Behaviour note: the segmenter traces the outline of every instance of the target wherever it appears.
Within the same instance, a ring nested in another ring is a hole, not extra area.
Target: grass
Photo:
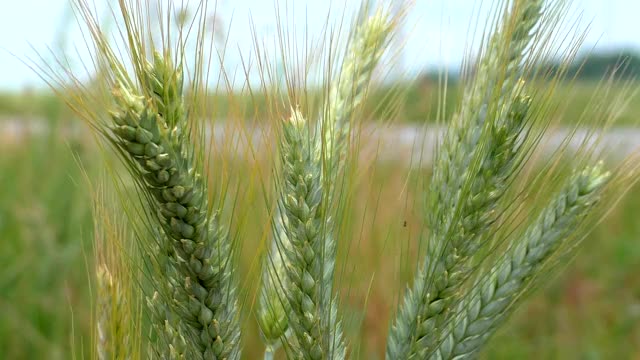
[[[31,118],[48,119],[57,118],[56,114],[63,112],[66,106],[59,97],[49,91],[42,90],[38,91],[10,92],[0,92],[0,118]]]
[[[75,157],[83,161],[89,156],[85,149],[86,144],[66,142],[54,128],[50,136],[29,138],[18,144],[6,143],[0,146],[3,155],[0,160],[0,237],[0,261],[3,265],[0,275],[0,346],[4,355],[10,358],[45,357],[56,359],[68,359],[70,342],[75,341],[79,343],[81,334],[85,334],[90,328],[86,320],[91,313],[88,283],[89,273],[86,264],[92,260],[86,257],[91,251],[92,222],[89,193],[84,185],[83,177]]]
[[[397,118],[401,123],[420,124],[426,123],[431,124],[436,122],[437,96],[439,86],[437,80],[427,77],[411,82],[396,83],[391,87],[375,89],[365,100],[365,112],[370,112],[377,108],[384,108],[394,101],[388,97],[389,91],[393,89],[406,94],[406,98],[398,110]],[[34,117],[47,119],[53,114],[61,110],[65,106],[59,98],[51,93],[45,91],[33,94],[7,93],[0,94],[0,119],[10,117]],[[567,105],[566,115],[559,120],[565,125],[570,125],[576,122],[580,117],[584,108],[591,102],[595,90],[598,86],[598,82],[583,80],[578,80],[572,84],[568,81],[559,83],[558,88],[550,102],[555,105]],[[237,93],[234,97],[233,106],[229,101],[229,94],[210,94],[207,101],[211,104],[210,108],[216,108],[216,113],[229,114],[231,105],[238,114],[242,114],[244,120],[250,123],[260,123],[268,116],[267,95],[257,92],[252,97],[242,93]],[[636,125],[640,118],[640,102],[632,102],[622,114],[616,124],[621,126],[628,125]],[[455,82],[450,82],[445,109],[447,114],[452,114],[460,103],[460,92],[459,85]],[[622,94],[625,90],[622,83],[612,85],[611,92]],[[587,119],[587,123],[598,120]]]
[[[406,98],[397,117],[404,122],[417,124],[426,123],[433,123],[436,119],[435,110],[437,106],[439,87],[437,79],[426,77],[411,83],[393,85],[406,93]],[[591,101],[595,90],[598,86],[598,82],[582,80],[571,82],[567,80],[559,83],[557,91],[550,100],[551,106],[567,106],[565,115],[557,120],[564,125],[572,125],[579,119],[583,110]],[[447,114],[452,114],[460,104],[461,98],[461,91],[458,82],[451,82],[447,91],[446,103],[444,109]],[[640,117],[640,106],[639,102],[633,102],[620,115],[617,125],[636,125]],[[385,95],[389,89],[382,89],[373,94],[367,105],[372,109],[376,107],[385,107],[392,99],[386,99]],[[622,83],[613,84],[611,91],[620,94],[626,92]],[[585,125],[593,125],[598,119],[586,119]],[[540,89],[544,88],[544,84],[539,84]]]

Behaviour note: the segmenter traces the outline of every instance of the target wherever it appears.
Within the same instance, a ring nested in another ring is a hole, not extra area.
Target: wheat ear
[[[525,56],[525,50],[534,35],[532,30],[540,18],[542,1],[515,1],[500,30],[490,38],[488,50],[481,60],[473,86],[465,94],[462,106],[437,153],[428,199],[428,220],[431,227],[431,235],[426,257],[418,272],[412,288],[407,294],[389,336],[387,350],[387,359],[405,359],[417,354],[424,354],[436,341],[436,329],[443,321],[444,314],[452,303],[453,296],[470,272],[468,259],[480,245],[484,233],[496,218],[495,209],[509,182],[516,173],[523,155],[521,138],[531,101],[522,94],[522,83],[518,81],[520,64]]]
[[[609,178],[609,173],[603,172],[600,165],[589,167],[573,175],[547,206],[539,215],[536,221],[529,226],[520,240],[513,244],[488,273],[478,278],[465,294],[461,295],[462,300],[450,318],[448,326],[442,329],[442,340],[428,357],[432,359],[458,359],[473,358],[509,314],[513,304],[526,289],[534,276],[542,269],[546,262],[563,243],[569,238],[569,234],[582,224],[582,220],[595,208],[601,197],[603,189]]]
[[[350,41],[338,78],[331,83],[329,97],[325,105],[323,117],[324,121],[321,122],[323,138],[317,138],[324,141],[327,166],[326,177],[330,179],[334,178],[340,167],[340,161],[345,155],[354,115],[364,99],[372,78],[373,73],[386,49],[396,23],[389,18],[389,14],[382,9],[378,9],[375,13],[358,25]]]
[[[132,323],[131,314],[127,307],[127,299],[117,279],[113,277],[107,266],[104,264],[99,265],[96,273],[97,285],[97,349],[98,359],[102,360],[111,359],[127,359],[131,357],[131,349],[130,336],[128,333],[129,328]]]
[[[96,332],[95,343],[97,359],[138,359],[142,356],[140,352],[141,338],[141,317],[136,314],[135,310],[140,308],[140,298],[135,287],[132,257],[123,256],[121,251],[134,251],[129,232],[123,227],[119,217],[113,214],[114,209],[109,206],[111,199],[105,187],[101,185],[95,189],[90,183],[93,193],[94,243],[96,286],[95,328]]]
[[[201,178],[186,126],[186,118],[176,119],[177,123],[172,127],[158,112],[159,102],[165,105],[177,100],[172,98],[147,99],[134,95],[134,91],[121,82],[113,91],[118,109],[111,114],[115,125],[113,129],[113,140],[122,151],[122,155],[139,182],[149,206],[150,218],[154,219],[161,232],[157,239],[163,252],[156,254],[156,258],[168,257],[174,271],[167,273],[173,276],[165,286],[172,293],[162,294],[170,296],[168,306],[178,319],[178,337],[187,341],[197,358],[238,358],[240,332],[237,311],[236,287],[233,281],[229,260],[232,256],[232,248],[226,232],[219,223],[217,212],[209,213],[206,183]],[[168,325],[164,322],[172,320],[164,318],[160,325],[164,330]],[[153,66],[169,66],[165,61]],[[175,93],[178,98],[183,94]]]
[[[286,285],[287,281],[284,251],[291,251],[291,243],[286,236],[283,226],[284,219],[279,208],[277,210],[274,221],[276,230],[265,262],[263,266],[260,293],[257,314],[257,318],[263,339],[266,345],[266,353],[265,357],[272,356],[275,351],[279,348],[282,341],[286,335],[289,328],[288,313],[291,310],[289,304],[284,295],[290,287]]]
[[[332,279],[326,277],[326,269],[332,267],[333,258],[324,256],[327,246],[324,235],[327,229],[323,229],[325,219],[321,175],[320,157],[319,150],[309,131],[309,125],[298,109],[294,109],[289,120],[284,122],[280,156],[281,156],[283,187],[279,206],[284,216],[283,220],[285,237],[290,243],[291,251],[287,251],[286,247],[280,247],[286,258],[288,283],[291,287],[286,296],[292,310],[290,321],[300,356],[307,359],[320,359],[329,357],[329,342],[325,340],[328,336],[330,330],[324,320],[329,317],[321,303],[330,290]]]
[[[318,122],[323,128],[319,130],[325,137],[313,136],[313,140],[317,150],[321,149],[323,140],[325,147],[325,167],[322,173],[325,178],[333,179],[340,170],[340,159],[345,156],[348,135],[351,128],[350,123],[355,111],[360,105],[370,82],[372,74],[384,51],[393,25],[384,11],[378,10],[374,15],[368,18],[356,28],[346,52],[346,56],[338,78],[332,84],[325,111],[326,123]],[[273,241],[263,271],[258,311],[258,321],[269,352],[273,352],[288,329],[287,313],[289,306],[286,300],[280,294],[285,293],[289,287],[284,271],[286,261],[283,257],[283,253],[289,251],[291,246],[284,228],[283,212],[279,210],[275,212]],[[336,339],[335,344],[340,348],[341,337],[335,304],[331,303],[331,284],[333,276],[333,260],[325,264],[325,277],[328,284],[321,301],[328,303],[322,306],[328,308],[334,320],[329,320],[336,332],[331,337]],[[335,241],[327,230],[324,252],[324,259],[335,259]],[[329,193],[326,201],[330,202],[330,188],[323,193]],[[319,156],[315,160],[320,165]]]
[[[295,342],[296,357],[311,359],[334,358],[333,342],[330,335],[334,333],[329,328],[331,313],[327,313],[327,309],[322,307],[322,296],[331,296],[329,291],[332,278],[326,276],[327,268],[333,268],[333,258],[325,258],[326,238],[324,234],[325,211],[321,181],[321,170],[319,152],[309,132],[309,126],[302,114],[296,108],[289,119],[284,122],[280,153],[283,183],[281,185],[279,203],[283,216],[283,230],[290,249],[280,245],[278,249],[284,257],[285,270],[288,288],[286,293],[286,300],[291,308],[289,320]]]

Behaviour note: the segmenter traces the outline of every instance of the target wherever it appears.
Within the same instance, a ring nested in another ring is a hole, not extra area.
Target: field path
[[[444,128],[433,126],[423,127],[409,124],[380,126],[366,125],[361,129],[360,152],[364,157],[374,157],[381,161],[401,162],[414,167],[429,165],[433,157],[433,146],[436,140],[444,135]],[[258,154],[273,143],[273,135],[268,128],[250,125],[240,130],[224,122],[216,122],[208,133],[214,135],[214,146],[232,143],[239,155]],[[32,119],[0,118],[0,148],[23,145],[27,138],[33,136],[43,136],[51,131],[49,123],[43,120]],[[607,153],[617,161],[634,152],[640,153],[640,127],[616,127],[603,134],[598,149],[607,149]],[[543,154],[551,154],[559,148],[570,134],[571,129],[564,127],[557,127],[549,130],[541,140],[541,149]],[[568,151],[578,151],[587,141],[594,142],[595,138],[588,128],[578,128],[573,134],[570,141],[566,144]],[[74,126],[64,126],[59,135],[62,139],[92,139],[86,127],[79,123]]]

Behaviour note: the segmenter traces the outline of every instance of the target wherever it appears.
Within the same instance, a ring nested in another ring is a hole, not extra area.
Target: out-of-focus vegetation
[[[0,133],[0,235],[0,357],[8,359],[70,359],[70,346],[74,341],[79,345],[80,337],[90,333],[89,324],[91,302],[87,264],[91,262],[92,232],[91,199],[78,161],[84,162],[90,157],[85,145],[63,136],[64,124],[52,124],[50,135],[9,139],[12,134]]]
[[[4,117],[16,117],[25,118],[23,117],[50,119],[62,110],[65,106],[57,96],[51,92],[43,90],[33,91],[32,90],[20,92],[0,92],[0,115]]]
[[[571,65],[567,71],[568,78],[575,78],[585,81],[593,81],[597,82],[609,73],[617,69],[617,77],[620,79],[637,79],[640,75],[640,54],[631,50],[618,51],[596,52],[589,53],[578,59]],[[557,64],[552,64],[551,68],[557,68]]]
[[[640,78],[640,54],[628,52],[594,53],[579,58],[565,70],[567,80],[558,84],[557,98],[551,99],[551,106],[563,106],[570,102],[571,106],[567,108],[560,121],[566,124],[573,124],[581,118],[583,111],[591,101],[595,89],[604,77],[608,76],[613,69],[617,69],[616,79],[630,81]],[[380,87],[369,96],[365,106],[368,114],[377,109],[385,109],[398,102],[396,97],[389,97],[390,90],[399,90],[406,98],[401,107],[391,106],[396,111],[393,115],[398,121],[414,123],[429,123],[437,121],[439,105],[445,116],[444,121],[449,118],[459,104],[461,92],[460,82],[455,74],[449,76],[445,99],[440,99],[438,95],[443,90],[438,73],[427,72],[411,82],[399,83]],[[47,118],[65,108],[60,99],[52,93],[45,91],[29,91],[21,93],[0,92],[0,117],[32,117]],[[232,114],[250,121],[258,121],[265,118],[268,108],[266,97],[258,93],[254,93],[250,96],[241,94],[231,97],[226,92],[222,94],[212,93],[209,97],[210,109],[216,109],[217,114]],[[640,111],[640,102],[629,103],[628,108],[620,116],[616,124],[625,125],[636,125]],[[613,94],[625,92],[621,83],[609,89]],[[558,64],[553,63],[543,66],[550,72],[557,71]],[[546,84],[541,84],[538,89],[544,92]],[[587,118],[582,120],[588,124],[591,119]]]
[[[441,86],[430,76],[425,76],[413,82],[402,85],[393,84],[394,91],[400,88],[406,97],[406,101],[400,107],[393,107],[397,111],[393,115],[396,121],[419,124],[424,123],[432,123],[438,121],[438,96]],[[59,112],[64,106],[55,95],[43,92],[30,94],[23,96],[19,94],[0,94],[0,122],[3,117],[12,117],[17,118],[32,117],[47,119],[50,114]],[[551,105],[563,107],[569,100],[572,105],[566,109],[560,121],[566,124],[576,123],[581,117],[584,110],[592,99],[593,91],[598,85],[597,81],[580,80],[573,83],[559,83],[558,94],[564,94],[561,98],[552,99]],[[230,110],[229,98],[228,94],[211,94],[209,100],[212,108],[216,108],[216,113],[235,113],[242,117],[249,122],[258,122],[266,116],[268,109],[265,97],[259,94],[254,94],[254,98],[242,95],[238,95],[233,98],[233,110]],[[391,87],[382,87],[370,94],[365,105],[368,112],[383,108],[390,104],[396,103],[397,99],[389,97]],[[460,88],[456,81],[450,81],[446,92],[447,96],[442,108],[446,115],[445,122],[459,105],[460,97]],[[634,114],[640,114],[640,103],[633,101],[621,115],[617,123],[623,125],[632,125],[637,123],[638,117]],[[625,91],[622,84],[610,88],[612,93],[621,93]],[[538,90],[544,91],[542,84]],[[587,123],[591,119],[583,119]],[[221,121],[225,119],[216,119]]]
[[[568,102],[572,105],[565,108],[560,122],[566,124],[573,124],[580,121],[586,124],[595,120],[589,118],[581,119],[584,110],[593,99],[594,90],[602,80],[612,76],[620,81],[610,89],[612,95],[624,92],[624,82],[633,82],[640,79],[640,54],[629,51],[620,52],[590,53],[577,58],[573,63],[564,70],[566,80],[557,84],[556,97],[551,99],[550,106],[563,108]],[[394,84],[393,87],[400,88],[406,93],[406,101],[396,116],[404,121],[417,123],[432,122],[438,120],[438,114],[436,110],[440,109],[444,114],[444,121],[450,118],[451,114],[458,108],[462,93],[460,85],[460,79],[454,74],[448,76],[445,99],[439,97],[444,87],[443,75],[435,72],[427,72],[410,84],[403,85]],[[637,124],[640,107],[640,102],[632,102],[626,110],[620,114],[617,124],[623,125],[633,125]],[[373,93],[367,105],[371,108],[384,108],[395,100],[384,96],[389,93],[389,88]],[[557,72],[561,65],[553,62],[545,65],[540,65],[541,69],[550,74]],[[539,82],[538,91],[544,92],[549,84],[544,82]]]

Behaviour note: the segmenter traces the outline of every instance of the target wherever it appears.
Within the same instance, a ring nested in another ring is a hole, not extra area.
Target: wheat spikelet
[[[161,298],[157,290],[153,296],[147,299],[147,307],[150,309],[152,317],[155,321],[153,326],[158,338],[153,346],[150,342],[148,353],[153,354],[158,358],[162,359],[179,360],[195,357],[198,355],[193,353],[191,345],[174,323],[180,324],[180,321],[175,319],[167,305]]]
[[[263,267],[259,300],[257,314],[257,318],[263,338],[267,346],[267,352],[273,353],[278,349],[283,338],[289,328],[288,318],[289,304],[284,295],[289,287],[285,285],[287,281],[285,260],[284,251],[291,251],[291,243],[286,237],[282,222],[284,220],[279,208],[275,216],[276,235],[277,239],[273,239],[267,258]],[[278,249],[280,245],[284,248],[282,250]]]
[[[163,56],[158,52],[154,52],[153,58],[153,62],[147,62],[145,72],[147,76],[147,85],[158,113],[165,121],[168,127],[172,128],[178,125],[183,118],[184,114],[184,106],[182,97],[184,82],[181,63],[174,67],[169,53]]]

